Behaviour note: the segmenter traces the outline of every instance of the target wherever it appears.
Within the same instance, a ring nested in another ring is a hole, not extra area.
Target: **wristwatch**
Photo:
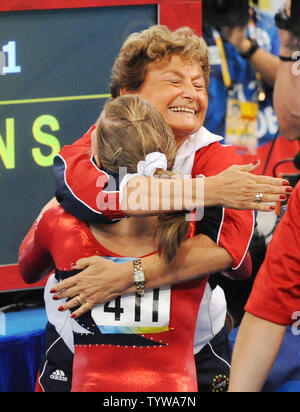
[[[136,288],[136,295],[138,296],[142,296],[144,295],[145,283],[146,281],[144,272],[142,266],[141,259],[137,258],[138,259],[134,259],[133,263],[134,267],[134,281]]]
[[[246,52],[239,52],[239,53],[244,59],[249,60],[257,50],[259,47],[259,46],[256,40],[254,39],[249,38],[251,45],[250,49]]]
[[[281,61],[286,62],[297,62],[300,58],[300,54],[299,56],[298,52],[295,52],[294,54],[290,56],[286,56],[280,55],[278,56]]]

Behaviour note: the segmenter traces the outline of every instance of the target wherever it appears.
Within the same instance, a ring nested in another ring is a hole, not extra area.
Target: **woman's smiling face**
[[[147,71],[144,82],[138,90],[124,92],[134,93],[147,100],[157,108],[173,131],[178,147],[191,135],[199,130],[203,124],[207,110],[208,102],[207,88],[203,71],[200,65],[196,62],[191,62],[177,55],[173,55],[169,60],[164,59],[155,61],[148,64]]]

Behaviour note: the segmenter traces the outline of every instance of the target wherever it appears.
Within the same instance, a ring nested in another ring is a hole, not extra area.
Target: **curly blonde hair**
[[[161,59],[169,59],[174,55],[178,55],[190,62],[197,62],[201,67],[205,76],[206,88],[209,84],[210,67],[208,57],[208,49],[204,39],[195,34],[193,30],[187,27],[183,27],[173,31],[162,25],[155,25],[141,32],[131,34],[123,44],[119,54],[115,61],[112,71],[110,90],[113,98],[119,96],[121,88],[126,88],[133,91],[138,89],[144,81],[149,63]]]

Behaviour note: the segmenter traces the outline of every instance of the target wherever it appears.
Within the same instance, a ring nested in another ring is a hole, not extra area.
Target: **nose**
[[[194,100],[197,95],[197,94],[196,90],[194,86],[191,82],[187,81],[182,84],[182,96],[188,99]]]

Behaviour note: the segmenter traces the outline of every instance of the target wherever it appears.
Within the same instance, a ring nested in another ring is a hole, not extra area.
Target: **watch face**
[[[134,272],[134,278],[135,282],[144,282],[145,280],[144,272],[142,271],[138,271]]]

